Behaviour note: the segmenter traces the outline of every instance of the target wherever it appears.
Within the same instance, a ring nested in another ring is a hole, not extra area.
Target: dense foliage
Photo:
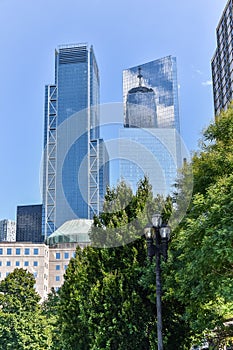
[[[25,270],[21,269],[15,269],[12,273],[7,276],[4,280],[0,282],[0,334],[0,348],[6,350],[42,350],[51,349],[52,342],[51,329],[48,324],[46,317],[42,315],[39,304],[40,296],[36,293],[34,288],[35,280],[33,275]]]
[[[164,341],[166,350],[189,350],[190,346],[207,338],[212,345],[212,349],[219,349],[222,343],[230,343],[233,338],[233,329],[229,322],[233,317],[233,272],[233,141],[233,110],[231,106],[228,111],[222,113],[204,132],[200,151],[194,154],[191,165],[185,163],[174,189],[174,196],[165,200],[159,196],[153,200],[151,189],[147,178],[141,181],[135,196],[123,181],[115,188],[107,190],[103,213],[94,219],[95,226],[91,233],[92,246],[83,249],[77,248],[76,257],[71,259],[65,274],[65,281],[58,293],[52,291],[47,301],[40,305],[38,296],[34,289],[34,276],[19,268],[9,275],[0,284],[0,349],[100,350],[149,350],[157,349],[156,330],[156,305],[155,264],[148,261],[146,244],[143,235],[143,229],[155,211],[160,211],[165,221],[169,221],[172,212],[173,230],[169,250],[168,262],[162,264],[162,279],[163,291],[162,300]],[[193,197],[188,206],[186,202],[193,184]]]
[[[209,338],[218,346],[233,336],[232,328],[226,322],[233,317],[233,303],[232,299],[233,289],[233,274],[232,270],[233,262],[233,220],[232,216],[233,208],[233,111],[231,106],[228,111],[222,113],[205,131],[201,151],[194,155],[192,163],[194,179],[194,192],[190,206],[185,218],[174,233],[170,248],[170,260],[165,267],[167,276],[165,284],[166,292],[165,298],[169,301],[172,296],[183,304],[184,310],[183,316],[189,325],[194,338]]]
[[[151,194],[151,190],[147,178],[140,183],[135,197],[122,181],[115,190],[108,189],[105,206],[105,213],[95,220],[95,224],[98,230],[94,229],[92,233],[93,246],[82,250],[77,248],[76,258],[71,261],[65,276],[65,282],[60,291],[60,301],[59,318],[61,325],[63,344],[66,349],[118,349],[149,349],[150,340],[155,338],[155,331],[151,327],[155,322],[155,306],[149,300],[146,292],[139,282],[146,259],[145,241],[141,236],[147,219],[146,214],[150,207],[154,205]],[[130,240],[130,244],[120,245],[125,239]],[[109,248],[94,247],[94,244],[108,246]],[[112,208],[114,205],[114,210],[106,210],[107,206]]]

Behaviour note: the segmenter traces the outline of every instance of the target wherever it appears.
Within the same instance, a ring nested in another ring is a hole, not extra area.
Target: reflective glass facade
[[[211,61],[212,73],[213,86],[214,104],[215,114],[218,115],[222,109],[226,109],[233,98],[233,0],[229,0],[224,10],[216,30],[217,42],[217,48]]]
[[[168,195],[172,191],[175,180],[177,176],[177,171],[181,166],[181,154],[180,139],[179,135],[175,129],[156,128],[152,129],[132,128],[125,128],[120,130],[120,168],[121,176],[135,192],[138,183],[145,175],[149,178],[155,197],[157,194]]]
[[[94,161],[91,155],[94,141],[98,145],[95,149],[95,164],[99,162],[99,72],[92,46],[90,47],[86,44],[60,46],[55,52],[55,84],[46,87],[45,98],[45,132],[44,136],[45,144],[44,169],[43,180],[44,203],[43,224],[45,236],[48,236],[66,221],[78,218],[92,218],[93,214],[98,214],[100,209],[99,202],[99,193],[104,191],[105,184],[99,182],[99,173],[95,176],[93,168]],[[93,185],[93,177],[95,180]]]
[[[176,57],[168,56],[163,58],[159,59],[130,68],[123,71],[123,91],[124,113],[124,122],[125,126],[143,127],[174,128],[179,132],[180,130],[178,102],[177,77]],[[135,111],[129,111],[129,108],[133,109]],[[138,112],[135,105],[138,105]],[[150,117],[146,118],[146,113]],[[131,115],[131,120],[129,120],[129,115]],[[129,104],[135,104],[131,106],[131,108]],[[143,110],[143,113],[139,110]]]
[[[177,170],[182,166],[182,153],[181,148],[178,100],[176,57],[168,56],[163,58],[124,70],[123,75],[124,126],[120,131],[120,176],[136,191],[138,181],[145,175],[149,177],[149,180],[152,185],[154,195],[158,194],[165,195],[171,193],[173,185],[177,176]]]

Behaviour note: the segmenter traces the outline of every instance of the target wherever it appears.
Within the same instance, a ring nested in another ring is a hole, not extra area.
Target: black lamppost
[[[156,256],[156,296],[157,318],[157,332],[158,350],[163,350],[162,325],[162,317],[161,298],[161,294],[162,290],[161,285],[161,267],[160,265],[161,259],[160,260],[161,254],[166,262],[167,259],[168,243],[170,238],[170,234],[171,228],[167,225],[162,223],[162,219],[160,214],[154,214],[152,217],[152,225],[147,225],[144,230],[144,232],[147,242],[148,252],[148,256],[152,262],[153,257]]]

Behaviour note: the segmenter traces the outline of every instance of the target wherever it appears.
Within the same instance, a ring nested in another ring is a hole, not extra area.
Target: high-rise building
[[[3,242],[12,242],[16,241],[16,222],[11,220],[5,219],[1,220],[0,221],[0,241]]]
[[[225,110],[233,98],[233,0],[229,0],[224,10],[216,30],[217,42],[217,47],[211,62],[212,73],[213,87],[214,103],[215,115],[219,114],[221,110]]]
[[[99,73],[93,47],[86,44],[60,46],[55,52],[55,84],[45,86],[45,113],[44,146],[43,191],[43,231],[46,238],[66,221],[79,218],[91,219],[94,214],[98,214],[101,208],[100,194],[104,193],[108,178],[108,167],[103,164],[107,161],[107,153],[103,141],[99,137]]]
[[[36,243],[43,242],[44,238],[42,234],[42,207],[41,203],[36,205],[29,205],[17,206],[17,210],[16,233],[16,241],[19,242],[31,242]]]
[[[124,128],[120,132],[120,175],[131,186],[133,190],[136,190],[138,181],[145,175],[149,177],[155,195],[160,194],[166,195],[170,193],[176,178],[178,169],[182,164],[181,140],[179,135],[180,129],[178,99],[177,70],[176,65],[176,57],[168,56],[163,58],[124,70],[123,75]]]
[[[175,128],[179,133],[180,131],[178,96],[177,71],[176,58],[171,56],[162,58],[127,69],[123,70],[123,92],[124,114],[124,123],[126,127],[161,128]]]

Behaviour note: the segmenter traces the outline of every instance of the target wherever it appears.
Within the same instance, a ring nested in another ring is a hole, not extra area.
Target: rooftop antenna
[[[142,85],[142,78],[143,76],[141,74],[141,68],[139,65],[138,70],[138,74],[137,78],[139,78],[139,87],[143,86]]]

